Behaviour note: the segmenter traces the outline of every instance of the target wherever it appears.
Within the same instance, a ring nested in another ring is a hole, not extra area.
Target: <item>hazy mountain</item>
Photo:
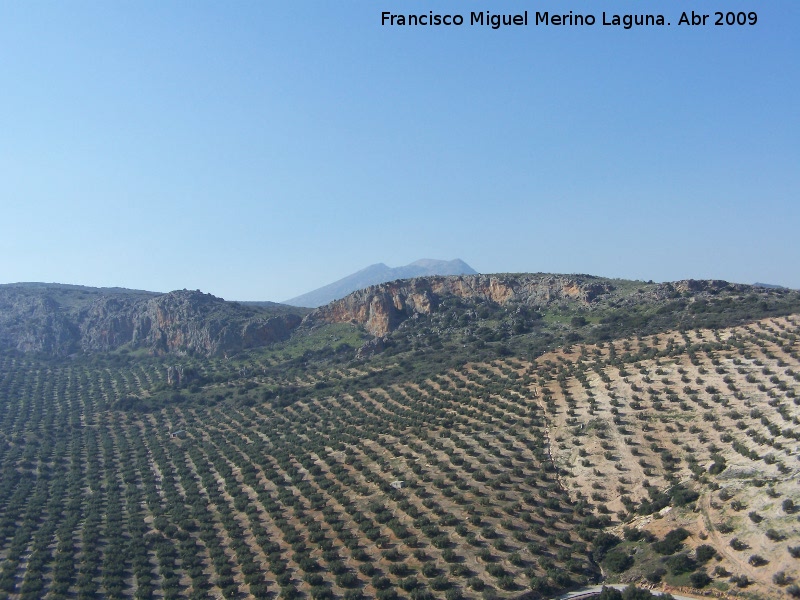
[[[393,268],[381,263],[374,264],[332,283],[307,293],[285,301],[284,304],[303,307],[318,307],[342,298],[355,291],[374,285],[396,280],[435,275],[470,275],[478,273],[462,260],[458,259],[447,261],[431,259],[422,259],[407,265]]]
[[[758,287],[776,289],[789,289],[781,285],[767,283],[757,282],[753,284],[754,287]]]

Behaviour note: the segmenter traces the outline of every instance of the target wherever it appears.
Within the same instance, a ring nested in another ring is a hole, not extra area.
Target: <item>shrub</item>
[[[693,588],[702,588],[709,584],[712,580],[705,571],[698,571],[693,573],[689,576],[689,580]]]
[[[640,540],[643,536],[642,531],[632,527],[625,527],[623,530],[625,540],[634,542]]]
[[[419,586],[419,581],[414,577],[408,577],[399,581],[399,585],[404,591],[410,592]]]
[[[497,578],[501,577],[507,574],[506,570],[499,564],[492,563],[487,566],[486,571],[491,575]]]
[[[724,471],[727,465],[725,460],[722,456],[717,456],[712,464],[709,468],[709,473],[712,475],[717,475]]]
[[[653,549],[660,554],[667,555],[673,554],[682,548],[682,541],[689,536],[689,532],[683,528],[679,528],[671,531],[665,536],[664,540],[656,542],[652,544]]]
[[[297,598],[300,596],[300,592],[292,585],[282,586],[280,593],[280,598],[291,599]]]
[[[733,497],[733,493],[730,489],[726,488],[721,490],[720,491],[718,495],[721,501],[726,502],[732,498]]]
[[[661,581],[662,577],[666,574],[666,570],[660,567],[658,567],[652,571],[648,572],[645,577],[648,581],[655,584]]]
[[[399,597],[397,591],[392,588],[389,588],[380,590],[376,593],[376,598],[379,600],[395,600]]]
[[[737,577],[732,577],[731,580],[735,583],[737,587],[741,588],[745,588],[752,583],[746,575],[742,574]]]
[[[697,562],[701,564],[705,563],[716,555],[716,551],[711,545],[704,544],[697,547],[695,553]]]
[[[758,554],[754,554],[749,557],[748,562],[753,566],[759,567],[768,564],[768,561]]]
[[[732,538],[729,544],[733,549],[738,551],[742,551],[750,547],[749,545],[742,541],[737,538]]]
[[[616,573],[621,573],[633,566],[634,561],[632,557],[624,551],[618,550],[611,550],[606,556],[603,562],[604,567],[610,571]]]
[[[785,571],[778,571],[773,575],[772,580],[776,585],[782,586],[786,585],[790,582],[790,578],[786,577]]]
[[[731,533],[734,529],[732,525],[729,523],[723,522],[718,524],[717,523],[716,528],[719,532],[724,534]]]
[[[690,558],[687,554],[680,554],[674,555],[667,559],[666,564],[668,568],[673,575],[679,575],[693,570],[696,566],[696,562]]]
[[[433,594],[429,590],[419,587],[418,587],[411,591],[410,596],[413,600],[434,600]]]
[[[450,581],[446,577],[442,576],[437,576],[430,581],[430,587],[434,590],[439,591],[443,591],[448,589],[451,585]]]
[[[688,489],[681,485],[675,485],[670,492],[674,506],[683,506],[698,499],[699,497],[699,493]]]
[[[439,573],[439,569],[437,569],[435,564],[428,562],[422,565],[422,574],[429,578],[436,577]]]
[[[318,573],[309,573],[304,576],[304,580],[311,586],[322,586],[324,583],[324,578]]]
[[[498,585],[501,589],[509,591],[517,588],[516,584],[515,584],[513,576],[509,575],[505,575],[498,579]]]
[[[450,564],[450,574],[455,577],[467,577],[471,575],[472,571],[464,564]]]
[[[622,541],[615,535],[607,533],[600,533],[595,538],[593,542],[594,548],[592,552],[593,557],[596,562],[602,562],[608,552]]]
[[[766,531],[766,537],[772,541],[780,541],[786,538],[783,534],[772,528],[771,528]]]
[[[330,588],[325,587],[321,586],[311,587],[310,593],[311,597],[315,600],[331,600],[335,598],[335,596]]]
[[[483,590],[485,586],[483,580],[478,577],[471,577],[468,582],[469,587],[474,590],[479,591]]]
[[[354,573],[347,571],[336,576],[336,583],[339,587],[346,588],[350,588],[355,587],[358,583],[358,577]]]
[[[404,563],[393,563],[388,566],[388,571],[392,574],[398,577],[403,577],[408,575],[411,571],[410,567]]]

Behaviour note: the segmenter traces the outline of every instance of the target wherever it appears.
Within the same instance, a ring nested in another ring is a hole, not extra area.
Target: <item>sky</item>
[[[378,261],[397,267],[421,258],[463,259],[478,271],[580,273],[654,281],[709,278],[800,286],[800,4],[795,0],[509,0],[77,1],[0,0],[0,282],[41,281],[154,290],[198,289],[232,300],[283,300],[312,290]],[[398,14],[463,14],[467,23],[461,27],[381,26],[382,11]],[[528,27],[468,26],[471,10],[530,14]],[[603,14],[662,13],[671,26],[625,28],[601,25]],[[534,12],[595,14],[595,26],[534,26]],[[756,25],[713,26],[713,10],[757,12]],[[707,26],[677,26],[682,11],[710,14]]]

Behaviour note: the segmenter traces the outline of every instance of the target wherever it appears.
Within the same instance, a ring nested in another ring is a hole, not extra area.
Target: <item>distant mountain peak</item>
[[[767,288],[772,289],[788,289],[781,285],[767,283],[757,282],[752,285],[755,287]]]
[[[342,298],[355,291],[372,285],[376,285],[394,280],[435,275],[472,275],[478,273],[460,258],[448,261],[424,258],[404,266],[392,268],[383,263],[376,263],[332,283],[307,293],[285,301],[284,304],[296,306],[316,308]]]
[[[429,273],[433,275],[451,274],[455,275],[470,274],[477,274],[477,272],[461,259],[454,259],[449,261],[445,261],[434,259],[430,259],[422,258],[404,267],[399,268],[419,267],[425,269],[440,271],[440,270],[455,271],[465,271],[457,273]]]

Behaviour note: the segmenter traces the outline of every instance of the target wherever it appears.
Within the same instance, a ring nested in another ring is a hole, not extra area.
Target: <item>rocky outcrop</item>
[[[23,352],[45,353],[49,354],[74,351],[77,346],[76,341],[79,335],[77,326],[60,308],[58,302],[46,295],[18,295],[11,293],[3,293],[3,289],[0,293],[0,346],[11,347]]]
[[[134,347],[148,347],[159,353],[174,352],[195,352],[206,355],[216,355],[261,346],[288,338],[292,329],[299,325],[301,318],[293,314],[286,314],[267,318],[250,308],[234,303],[228,303],[209,294],[183,291],[166,294],[149,300],[137,310],[130,323],[123,322],[119,323],[126,334],[130,331],[130,341]]]
[[[491,302],[502,305],[512,301],[536,307],[542,307],[552,303],[564,301],[589,304],[615,288],[609,281],[589,276],[575,276],[527,274],[523,275],[475,275],[440,277],[428,277],[390,282],[366,288],[318,309],[306,317],[310,322],[318,321],[331,323],[350,322],[362,325],[373,335],[382,336],[397,328],[404,320],[416,314],[429,314],[435,310],[444,298],[452,296]]]
[[[61,356],[79,352],[109,351],[128,344],[132,348],[146,348],[155,353],[196,353],[204,355],[219,355],[264,345],[286,339],[301,322],[301,317],[288,311],[273,315],[265,309],[228,302],[208,294],[185,290],[162,294],[89,288],[33,286],[24,286],[0,286],[0,347]]]
[[[723,280],[683,280],[675,282],[672,285],[676,291],[683,293],[690,293],[695,294],[701,292],[708,292],[712,293],[727,290],[744,291],[750,287],[742,284],[732,284]]]
[[[203,383],[204,380],[200,372],[195,368],[180,364],[169,366],[166,367],[166,376],[167,385],[176,388],[186,387],[194,382]]]
[[[0,348],[60,356],[83,352],[109,351],[122,347],[145,348],[154,353],[195,353],[208,356],[227,354],[287,339],[308,311],[282,305],[263,306],[228,302],[208,294],[185,290],[162,294],[129,290],[46,284],[0,285]],[[368,287],[317,309],[306,316],[309,326],[318,323],[353,323],[362,326],[375,337],[384,337],[410,318],[436,313],[450,298],[502,306],[512,304],[516,309],[546,309],[552,305],[566,304],[591,311],[604,307],[620,310],[646,303],[688,302],[755,293],[779,295],[789,291],[760,288],[714,280],[689,280],[658,284],[607,279],[585,275],[520,274],[475,275],[433,276],[394,281]],[[382,351],[379,344],[364,347],[361,356]]]
[[[356,359],[364,360],[369,358],[384,351],[386,347],[391,343],[388,337],[375,337],[365,342],[356,352]]]

